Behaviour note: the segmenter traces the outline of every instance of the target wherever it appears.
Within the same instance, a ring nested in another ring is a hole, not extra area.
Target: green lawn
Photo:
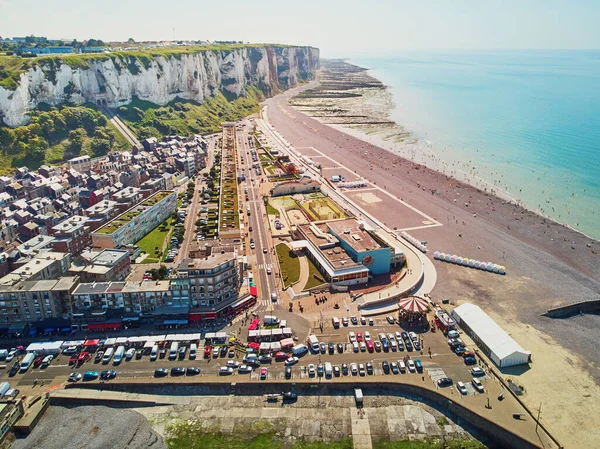
[[[314,443],[305,442],[301,440],[297,441],[292,445],[283,443],[278,436],[273,426],[270,422],[258,421],[248,427],[236,427],[232,433],[225,434],[203,426],[201,421],[187,422],[175,423],[166,429],[165,441],[169,449],[285,449],[353,449],[352,440],[348,439],[337,442],[329,443],[318,442]]]
[[[270,202],[267,202],[266,207],[266,211],[268,215],[279,215],[279,210],[272,206]]]
[[[285,243],[281,243],[276,246],[276,250],[282,274],[285,289],[299,280],[300,274],[300,263],[296,254],[292,251],[289,248]]]
[[[170,233],[172,229],[170,226],[166,226],[166,230],[161,230],[162,226],[168,223],[169,219],[167,221],[155,228],[135,244],[141,247],[141,250],[149,256],[142,263],[158,263],[161,256],[162,249],[165,239]]]
[[[323,275],[319,271],[315,264],[311,259],[307,257],[307,259],[309,266],[309,277],[305,286],[304,285],[304,290],[310,289],[323,284],[319,279],[315,278],[315,274],[323,279]]]

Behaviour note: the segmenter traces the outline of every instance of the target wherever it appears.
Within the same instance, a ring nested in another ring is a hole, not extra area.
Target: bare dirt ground
[[[550,307],[575,301],[600,297],[600,244],[575,231],[427,168],[404,159],[378,146],[377,136],[368,136],[353,129],[328,126],[292,108],[287,102],[299,89],[266,101],[268,117],[273,126],[295,147],[314,147],[377,185],[441,222],[444,226],[410,231],[417,238],[428,241],[431,254],[436,250],[505,265],[508,275],[502,276],[435,261],[439,279],[432,295],[436,299],[449,296],[455,304],[467,301],[478,304],[524,347],[532,352],[533,362],[528,370],[521,372],[515,370],[506,374],[525,388],[524,400],[534,410],[542,404],[541,418],[566,447],[600,447],[600,432],[591,422],[591,417],[600,415],[600,353],[597,349],[600,317],[592,315],[557,320],[542,316]],[[391,227],[401,224],[394,211],[379,208],[374,214]]]

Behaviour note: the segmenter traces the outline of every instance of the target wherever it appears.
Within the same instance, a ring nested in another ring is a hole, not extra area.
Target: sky
[[[476,0],[318,0],[287,1],[261,0],[104,0],[100,2],[86,0],[74,3],[58,3],[45,0],[0,0],[0,35],[4,37],[34,35],[58,38],[125,40],[131,37],[137,40],[199,39],[204,40],[241,40],[245,42],[311,45],[321,49],[321,57],[336,57],[392,53],[399,50],[452,49],[600,49],[600,0],[506,0],[498,1]]]

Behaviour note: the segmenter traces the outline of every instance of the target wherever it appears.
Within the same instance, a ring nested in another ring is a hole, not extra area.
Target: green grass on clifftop
[[[203,52],[211,52],[215,53],[224,52],[247,48],[260,48],[264,47],[281,48],[292,47],[291,45],[277,44],[217,44],[213,45],[193,46],[172,46],[138,50],[136,49],[94,54],[77,54],[42,56],[34,58],[24,58],[17,56],[0,55],[0,86],[10,90],[16,90],[20,75],[35,65],[57,67],[63,63],[75,68],[85,69],[90,68],[89,61],[104,61],[110,59],[120,59],[126,66],[131,68],[133,62],[137,61],[145,67],[149,67],[152,57],[163,57],[167,59],[174,57],[178,59],[185,54],[197,54]]]
[[[175,134],[179,135],[202,134],[216,132],[220,130],[222,122],[237,120],[260,110],[260,103],[263,98],[262,92],[254,87],[248,85],[244,95],[230,101],[220,92],[216,96],[207,98],[203,104],[199,104],[192,101],[177,99],[167,105],[161,107],[149,102],[136,99],[128,105],[120,107],[116,112],[136,133],[140,139],[152,136],[159,137]]]

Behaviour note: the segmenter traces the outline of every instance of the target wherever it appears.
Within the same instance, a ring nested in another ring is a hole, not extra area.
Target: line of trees
[[[27,49],[36,48],[59,47],[72,47],[76,49],[80,49],[86,47],[102,47],[107,46],[105,42],[99,39],[91,39],[80,41],[76,39],[69,41],[56,40],[50,41],[45,37],[31,35],[25,37],[25,42],[3,42],[4,39],[0,36],[0,48],[5,51],[10,51],[19,54],[27,51]]]
[[[86,138],[91,139],[90,147],[94,157],[106,154],[116,142],[115,130],[107,126],[108,122],[105,116],[96,110],[83,106],[66,106],[59,109],[54,107],[48,111],[33,111],[30,124],[12,129],[7,127],[0,127],[0,151],[6,155],[17,155],[39,161],[43,159],[46,151],[49,147],[68,139],[65,149],[66,156],[74,157],[81,153]]]

